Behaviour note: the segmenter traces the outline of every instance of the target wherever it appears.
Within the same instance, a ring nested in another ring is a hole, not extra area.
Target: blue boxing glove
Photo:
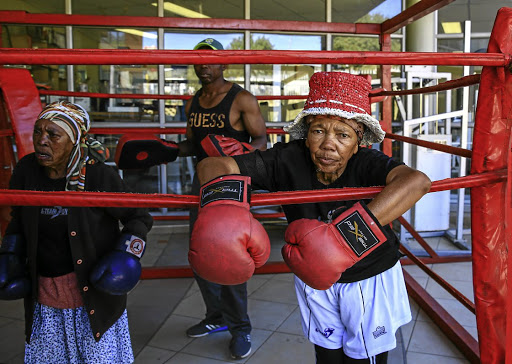
[[[26,297],[30,293],[31,287],[30,281],[27,277],[25,259],[25,242],[21,235],[16,234],[4,236],[0,248],[0,300],[14,300]]]
[[[90,281],[96,288],[106,293],[114,295],[122,295],[127,293],[135,287],[140,277],[142,268],[139,260],[143,255],[145,248],[145,241],[135,235],[123,234],[120,239],[114,251],[101,258],[93,269],[90,275]]]

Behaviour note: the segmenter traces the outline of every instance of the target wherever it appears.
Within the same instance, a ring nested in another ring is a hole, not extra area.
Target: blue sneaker
[[[201,321],[201,322],[187,329],[186,334],[190,337],[200,337],[215,333],[218,332],[225,331],[229,328],[226,325],[222,324],[209,324],[203,321]]]
[[[236,335],[231,339],[229,347],[232,359],[241,359],[247,357],[251,352],[251,338],[249,334],[244,334],[242,335]]]

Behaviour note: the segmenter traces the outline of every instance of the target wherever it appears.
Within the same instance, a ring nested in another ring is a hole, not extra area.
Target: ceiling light
[[[153,33],[147,32],[142,31],[133,29],[114,29],[117,31],[122,32],[147,38],[152,39],[157,39],[157,35]]]
[[[461,25],[460,22],[442,22],[442,27],[445,34],[451,34],[462,33]]]
[[[164,2],[164,10],[171,12],[184,17],[191,18],[211,18],[208,16],[200,13],[181,6],[175,4],[170,2]],[[153,6],[157,6],[157,3],[152,3]]]

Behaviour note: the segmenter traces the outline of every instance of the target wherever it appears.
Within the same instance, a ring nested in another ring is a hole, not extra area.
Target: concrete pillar
[[[435,52],[435,26],[436,28],[434,13],[431,13],[412,23],[406,26],[406,51],[411,52]],[[408,8],[417,3],[421,0],[406,0],[406,7]]]

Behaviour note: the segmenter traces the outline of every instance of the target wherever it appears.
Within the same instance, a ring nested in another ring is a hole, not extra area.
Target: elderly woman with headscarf
[[[312,199],[302,192],[306,203],[285,204],[283,209],[289,224],[285,233],[285,244],[282,250],[283,259],[295,275],[295,288],[301,314],[304,336],[314,344],[317,364],[340,364],[387,363],[387,352],[396,346],[395,331],[412,319],[399,258],[399,241],[388,224],[410,208],[429,190],[431,183],[426,175],[391,158],[378,150],[366,146],[383,141],[385,134],[378,121],[371,114],[369,95],[371,85],[366,78],[342,72],[317,72],[311,77],[309,94],[304,107],[293,122],[284,128],[294,140],[287,143],[277,143],[270,149],[232,157],[208,158],[198,163],[197,174],[202,185],[198,219],[191,236],[189,259],[194,270],[208,280],[232,279],[232,272],[247,271],[247,255],[258,258],[254,253],[255,239],[266,240],[254,233],[256,224],[251,219],[248,204],[251,185],[270,192],[285,191],[321,190],[333,197],[334,189],[360,187],[385,186],[373,199],[362,199],[356,194],[348,201]],[[231,247],[234,241],[238,242],[236,250]],[[219,261],[230,263],[216,266]],[[217,235],[222,239],[212,240]]]
[[[126,309],[127,294],[139,281],[141,270],[140,260],[145,248],[145,240],[153,221],[147,210],[138,208],[80,207],[49,206],[16,206],[12,208],[11,219],[0,247],[0,299],[11,299],[25,298],[26,340],[25,363],[130,363],[134,360],[131,344]],[[90,125],[88,113],[80,106],[66,101],[50,103],[38,116],[33,129],[34,152],[25,156],[17,163],[10,181],[10,189],[46,191],[89,191],[124,192],[129,189],[113,168],[104,164],[109,152],[100,143],[87,135]]]

